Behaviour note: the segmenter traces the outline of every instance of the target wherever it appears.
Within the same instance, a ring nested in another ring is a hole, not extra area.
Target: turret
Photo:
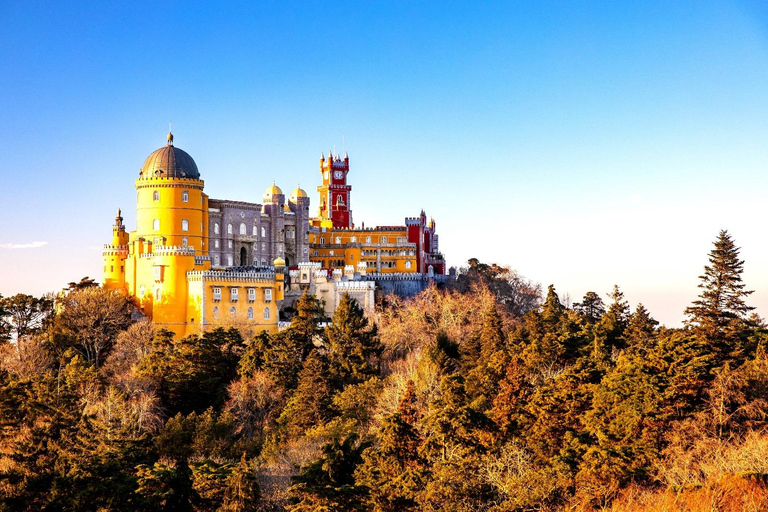
[[[123,219],[119,208],[117,214],[112,230],[112,243],[104,246],[103,255],[103,286],[108,289],[127,289],[125,275],[125,263],[128,256],[128,235],[123,224]]]

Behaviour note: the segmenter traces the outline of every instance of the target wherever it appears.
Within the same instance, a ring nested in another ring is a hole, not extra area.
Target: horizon
[[[0,185],[6,197],[0,206],[0,295],[26,293],[38,296],[86,276],[101,281],[101,245],[109,242],[115,212],[121,207],[128,231],[135,229],[135,178],[147,155],[164,144],[170,119],[176,144],[196,160],[209,197],[258,202],[273,179],[285,191],[301,185],[311,197],[310,211],[316,216],[319,154],[335,147],[350,154],[351,211],[356,225],[394,225],[423,210],[434,219],[448,266],[463,267],[469,258],[511,267],[544,288],[553,283],[561,299],[576,303],[590,290],[604,298],[617,283],[633,309],[641,302],[663,325],[678,326],[699,291],[697,285],[719,230],[726,229],[741,249],[749,304],[768,317],[768,242],[764,233],[768,119],[768,8],[758,2],[712,1],[670,6],[660,2],[573,6],[562,3],[492,3],[470,8],[457,4],[234,4],[223,7],[166,3],[172,15],[153,14],[152,4],[90,6],[34,3],[0,5],[0,105],[6,121],[0,128]]]

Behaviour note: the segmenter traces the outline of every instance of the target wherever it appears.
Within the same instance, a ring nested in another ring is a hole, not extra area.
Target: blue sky
[[[315,200],[319,152],[344,148],[350,153],[353,219],[366,225],[398,223],[423,209],[436,218],[441,247],[452,266],[473,258],[502,263],[576,301],[588,290],[606,293],[618,283],[633,307],[642,301],[660,321],[677,326],[697,292],[698,278],[718,230],[728,228],[741,248],[752,304],[768,317],[768,239],[765,219],[768,184],[768,8],[759,2],[281,2],[208,3],[0,2],[0,294],[45,293],[86,275],[100,278],[102,244],[108,241],[116,208],[122,207],[129,230],[135,226],[133,181],[148,153],[163,145],[169,119],[173,120],[176,145],[195,157],[210,196],[258,202],[273,178],[286,191],[300,183]]]

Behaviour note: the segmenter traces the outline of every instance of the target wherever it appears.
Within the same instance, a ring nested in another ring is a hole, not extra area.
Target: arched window
[[[266,230],[264,226],[262,226],[261,229],[261,238],[266,237]]]
[[[411,261],[406,261],[405,264],[405,268],[407,269],[411,269]]]
[[[247,228],[245,223],[241,223],[239,229],[239,234],[242,235],[246,235],[247,233]]]
[[[219,266],[220,264],[220,259],[219,255],[215,255],[214,258],[214,264],[215,266]]]
[[[227,233],[229,234],[233,234],[233,227],[231,223],[229,223],[227,227]]]
[[[158,288],[155,293],[155,299],[156,301],[160,301],[161,297],[161,290]]]
[[[233,256],[231,255],[227,255],[227,265],[229,266],[233,266]]]
[[[371,238],[372,237],[368,236],[366,238],[366,243],[371,243]]]
[[[189,192],[185,190],[183,191],[182,192],[182,202],[188,202],[189,200]]]
[[[231,306],[229,312],[231,317],[234,318],[235,318],[236,314],[236,308],[233,306]]]
[[[155,231],[159,231],[160,229],[160,220],[158,219],[154,219],[153,222],[153,228]]]
[[[219,234],[220,232],[219,224],[217,223],[215,223],[214,226],[214,232],[215,234]]]
[[[341,244],[341,237],[338,237],[338,235],[335,239],[335,244]]]
[[[188,231],[189,229],[189,221],[186,219],[182,219],[181,227],[182,231]]]
[[[381,243],[383,244],[387,243],[387,239],[386,236],[382,236],[381,239]]]
[[[218,319],[219,317],[219,308],[218,306],[214,306],[213,311],[213,315],[214,319]]]
[[[220,240],[216,239],[214,241],[214,246],[215,248],[219,248],[219,241]]]
[[[159,191],[154,191],[153,194],[153,201],[159,201]]]
[[[269,307],[265,307],[264,310],[264,319],[270,319],[270,309]]]
[[[254,317],[254,312],[253,307],[248,307],[247,312],[247,318],[249,319],[253,319]]]
[[[261,265],[265,267],[267,266],[266,261],[267,260],[263,259],[261,261]]]
[[[352,237],[351,238],[351,243],[356,243],[357,241],[356,237],[354,236]]]
[[[188,241],[187,237],[183,237],[182,240],[182,246],[187,247],[188,245]]]
[[[252,229],[252,236],[257,237],[258,235],[257,231],[257,227],[255,224]]]

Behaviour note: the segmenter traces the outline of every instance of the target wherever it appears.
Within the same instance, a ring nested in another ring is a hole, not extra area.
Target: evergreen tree
[[[327,360],[318,351],[313,351],[307,359],[299,375],[299,383],[294,394],[288,402],[277,423],[284,426],[289,437],[294,438],[301,436],[310,428],[324,423],[332,417],[331,403],[332,399],[331,377]]]
[[[363,310],[355,300],[345,293],[336,310],[332,323],[326,330],[331,368],[339,389],[347,385],[363,382],[379,374],[380,358],[383,348],[379,341],[377,327],[366,318]]]
[[[723,329],[733,320],[743,320],[746,314],[755,308],[746,305],[745,300],[753,291],[747,291],[741,277],[744,261],[739,259],[739,249],[735,244],[728,232],[722,229],[714,243],[714,247],[709,254],[709,265],[706,265],[704,274],[699,276],[701,292],[698,299],[686,310],[690,323],[712,336],[720,335]]]
[[[296,301],[295,305],[296,313],[291,320],[290,328],[294,330],[298,335],[306,339],[311,344],[315,337],[321,335],[321,330],[318,326],[324,317],[324,310],[321,302],[312,294],[307,291]]]
[[[605,313],[605,307],[603,302],[597,293],[591,291],[586,293],[581,303],[576,303],[573,305],[575,310],[581,313],[589,323],[594,323],[600,320]]]

